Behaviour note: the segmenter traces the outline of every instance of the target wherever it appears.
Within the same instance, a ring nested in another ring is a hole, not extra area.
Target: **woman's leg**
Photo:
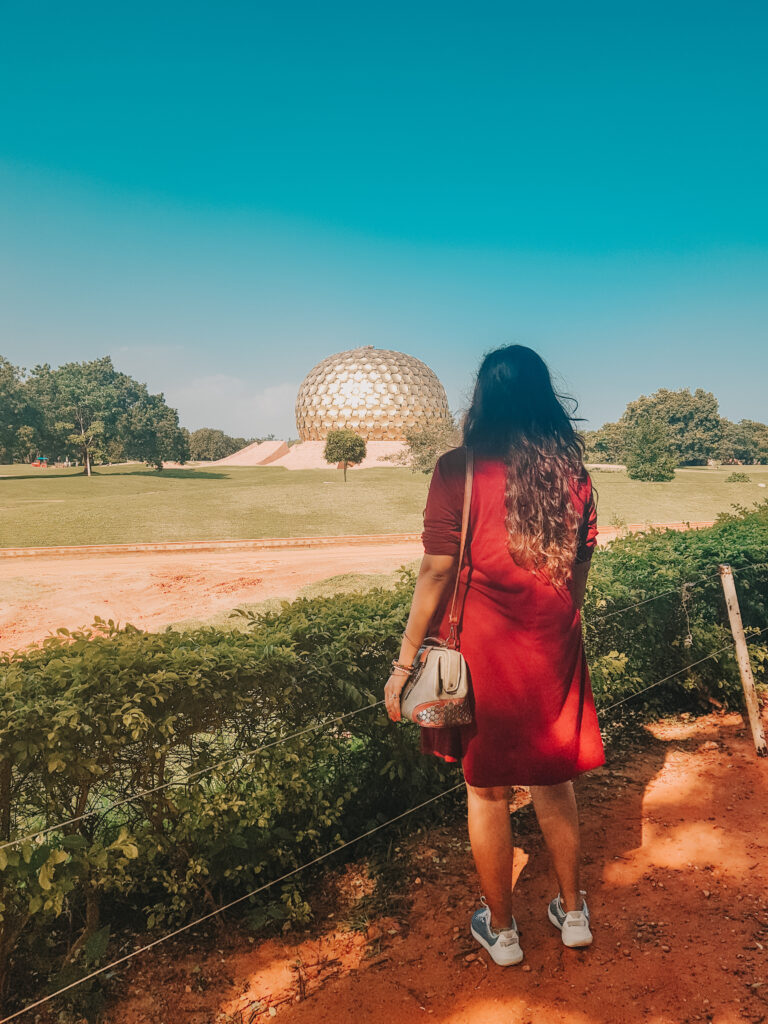
[[[562,905],[566,911],[582,909],[582,898],[580,894],[580,843],[578,813],[572,780],[554,786],[529,786],[537,819],[552,859],[554,869],[560,889]]]
[[[509,928],[512,922],[512,894],[513,845],[509,809],[509,787],[478,788],[467,784],[468,798],[468,824],[471,846],[483,893],[491,910],[491,927],[495,932]]]

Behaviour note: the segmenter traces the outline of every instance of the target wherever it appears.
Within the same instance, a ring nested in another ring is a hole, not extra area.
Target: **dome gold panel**
[[[433,425],[440,420],[450,420],[451,416],[445,392],[435,373],[423,362],[402,352],[365,346],[327,356],[309,372],[300,386],[295,409],[298,432],[302,441],[323,440],[331,429],[350,428],[367,440],[405,440],[405,430]]]

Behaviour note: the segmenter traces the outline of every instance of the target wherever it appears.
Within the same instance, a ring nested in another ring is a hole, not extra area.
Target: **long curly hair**
[[[471,403],[462,422],[463,442],[479,454],[503,459],[507,468],[505,500],[508,551],[517,565],[529,569],[558,588],[564,586],[571,576],[578,548],[581,517],[574,504],[570,481],[587,479],[583,461],[585,445],[582,435],[575,429],[577,401],[555,391],[547,365],[535,351],[522,345],[508,345],[485,354],[478,371]],[[564,403],[572,405],[570,413]]]

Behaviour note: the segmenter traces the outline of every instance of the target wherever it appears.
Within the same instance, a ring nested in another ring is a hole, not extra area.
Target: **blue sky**
[[[545,357],[592,427],[619,416],[628,400],[661,387],[703,387],[717,394],[723,415],[768,420],[768,144],[766,140],[768,9],[761,3],[538,4],[502,3],[135,3],[129,6],[8,0],[0,15],[0,353],[27,367],[112,354],[117,365],[165,394],[189,427],[219,426],[233,433],[296,436],[292,403],[303,376],[328,353],[366,344],[406,351],[429,363],[444,383],[454,412],[463,409],[482,352],[509,341],[530,344]]]

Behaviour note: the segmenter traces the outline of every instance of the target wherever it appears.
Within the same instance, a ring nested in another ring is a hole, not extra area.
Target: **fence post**
[[[729,616],[731,629],[734,639],[737,661],[739,668],[752,735],[757,755],[763,757],[768,755],[768,749],[761,720],[759,704],[749,657],[748,647],[745,637],[732,570],[729,564],[719,564],[719,571]]]

